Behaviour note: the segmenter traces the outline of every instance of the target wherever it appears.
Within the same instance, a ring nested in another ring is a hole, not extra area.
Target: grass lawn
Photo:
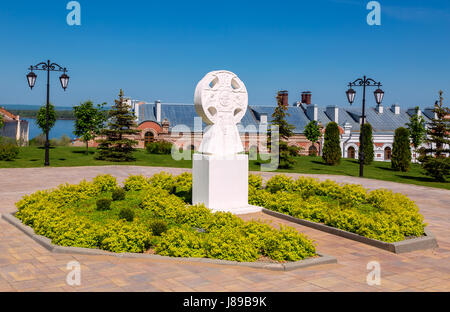
[[[50,162],[52,167],[96,166],[121,165],[191,168],[193,163],[187,160],[177,161],[173,160],[170,155],[152,155],[143,150],[138,150],[135,154],[137,159],[133,162],[119,163],[95,160],[94,158],[95,148],[91,148],[88,156],[84,154],[85,148],[81,147],[57,147],[50,150]],[[439,188],[450,189],[450,182],[435,182],[430,178],[422,173],[421,167],[416,164],[412,164],[410,171],[405,173],[391,170],[389,162],[374,162],[373,164],[365,167],[365,177],[367,178],[419,185]],[[359,164],[357,160],[349,159],[342,159],[341,164],[337,166],[329,166],[324,164],[320,157],[313,157],[306,156],[302,157],[297,157],[294,168],[287,170],[278,170],[278,172],[304,173],[311,174],[327,174],[353,176],[357,177],[359,174]],[[35,147],[25,147],[20,150],[19,158],[13,161],[0,161],[0,168],[20,168],[43,167],[44,155],[44,149]],[[250,171],[259,171],[261,166],[255,161],[250,161]]]

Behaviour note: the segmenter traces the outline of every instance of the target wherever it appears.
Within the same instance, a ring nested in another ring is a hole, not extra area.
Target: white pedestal
[[[249,213],[260,212],[262,208],[254,206],[248,205],[248,156],[244,154],[238,154],[226,158],[212,155],[194,154],[193,157],[193,204],[204,204],[213,211],[219,211],[230,212],[234,214],[245,214]]]

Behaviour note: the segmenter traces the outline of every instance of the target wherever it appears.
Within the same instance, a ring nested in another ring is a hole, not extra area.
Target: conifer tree
[[[410,136],[411,142],[416,152],[417,153],[419,146],[423,143],[426,138],[426,135],[425,120],[423,116],[419,116],[417,113],[419,111],[419,107],[414,108],[416,112],[414,115],[410,117],[409,123],[406,124],[408,129],[410,133]]]
[[[101,135],[105,137],[104,139],[98,141],[99,143],[97,159],[102,160],[122,162],[135,160],[133,155],[134,147],[139,142],[131,137],[141,132],[137,130],[136,117],[124,97],[123,92],[121,88],[119,96],[119,100],[115,100],[115,104],[108,113],[108,120],[107,127],[101,131]]]
[[[323,155],[322,157],[325,162],[330,165],[335,165],[339,164],[341,159],[342,153],[340,145],[340,136],[339,127],[336,122],[329,122],[325,129],[324,142]]]
[[[363,140],[364,140],[363,148],[364,154],[364,165],[368,165],[372,163],[374,159],[374,148],[372,132],[373,132],[372,127],[369,123],[365,123],[364,126],[364,130],[363,132],[364,136]]]
[[[410,133],[407,128],[401,127],[395,130],[393,147],[392,151],[391,164],[392,169],[399,171],[405,172],[410,169],[411,155]]]
[[[450,121],[448,117],[450,114],[450,109],[443,104],[443,91],[439,91],[439,101],[436,101],[434,111],[436,117],[432,119],[431,123],[429,125],[427,132],[428,137],[426,141],[430,146],[429,148],[422,150],[422,154],[419,159],[426,174],[436,179],[436,180],[444,182],[450,174],[450,158],[446,156],[450,151],[449,147],[450,143],[449,135],[450,131]]]
[[[286,116],[289,116],[288,109],[283,103],[281,94],[278,92],[276,99],[277,99],[277,106],[274,111],[272,115],[272,125],[278,126],[279,136],[280,141],[279,144],[279,168],[283,168],[285,169],[290,168],[295,164],[294,156],[298,155],[299,148],[294,146],[289,146],[288,143],[289,138],[294,134],[293,132],[294,126],[289,124],[286,120]],[[269,133],[269,137],[272,135]]]

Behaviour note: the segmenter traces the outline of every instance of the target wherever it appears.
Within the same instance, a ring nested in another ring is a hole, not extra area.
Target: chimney
[[[162,123],[162,133],[166,133],[165,134],[169,133],[170,123],[167,118],[165,118]]]
[[[326,113],[329,118],[333,121],[337,123],[339,123],[339,108],[336,106],[328,106],[326,109]]]
[[[383,114],[384,108],[382,105],[383,104],[377,104],[376,109],[376,110],[379,114]]]
[[[156,120],[159,124],[161,121],[161,102],[162,101],[158,100],[156,101],[155,102]]]
[[[350,123],[346,122],[345,121],[344,128],[344,134],[349,135],[351,134],[352,125]]]
[[[317,105],[308,105],[306,108],[306,113],[307,117],[311,120],[318,121],[318,109]]]
[[[260,117],[260,124],[267,124],[268,122],[268,118],[267,114],[261,114]]]
[[[281,96],[282,100],[282,102],[283,106],[288,107],[289,105],[288,95],[288,91],[284,90],[283,91],[279,91],[279,95]]]
[[[391,108],[392,112],[396,115],[399,115],[400,113],[400,108],[399,104],[395,103],[396,104],[393,104]]]
[[[310,91],[304,91],[306,92],[302,92],[301,97],[302,98],[301,103],[303,104],[310,105],[311,103],[311,101],[312,95]]]

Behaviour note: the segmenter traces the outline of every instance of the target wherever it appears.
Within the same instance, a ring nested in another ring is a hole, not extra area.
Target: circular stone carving
[[[194,102],[197,113],[201,116],[204,122],[209,125],[216,124],[219,120],[226,120],[230,123],[235,124],[239,123],[247,111],[248,105],[248,94],[244,83],[239,79],[237,75],[229,71],[221,70],[208,73],[198,84],[195,91]]]

